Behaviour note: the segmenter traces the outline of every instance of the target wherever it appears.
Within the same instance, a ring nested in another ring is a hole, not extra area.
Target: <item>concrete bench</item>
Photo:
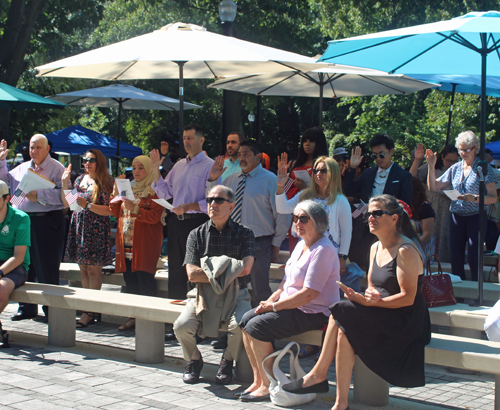
[[[463,304],[456,304],[458,305],[430,308],[429,311],[431,322],[434,325],[446,326],[450,328],[450,334],[457,336],[461,336],[480,339],[483,331],[484,331],[484,324],[490,308],[488,307],[476,307]]]

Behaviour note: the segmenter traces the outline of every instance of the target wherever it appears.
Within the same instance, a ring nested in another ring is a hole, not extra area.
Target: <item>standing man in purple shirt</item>
[[[218,178],[223,168],[223,156],[218,157],[215,161],[209,158],[202,149],[205,139],[203,129],[197,125],[187,125],[183,131],[183,141],[185,150],[188,155],[176,163],[165,179],[161,178],[159,167],[162,163],[162,159],[158,150],[151,151],[150,155],[155,181],[152,186],[159,198],[168,199],[173,198],[173,213],[168,222],[168,261],[169,265],[168,296],[173,299],[185,299],[188,289],[188,280],[186,269],[183,265],[185,256],[187,239],[190,232],[208,220],[206,197],[207,189],[220,183]]]
[[[59,285],[59,267],[62,259],[65,231],[64,206],[61,199],[61,177],[65,168],[60,162],[52,158],[49,154],[50,147],[47,138],[41,134],[36,134],[30,139],[29,150],[31,161],[23,163],[9,172],[5,161],[8,151],[6,141],[2,140],[0,144],[0,179],[7,183],[13,196],[22,178],[30,169],[56,184],[56,188],[30,191],[26,196],[16,207],[29,215],[31,222],[31,263],[28,273],[28,281]],[[37,316],[37,305],[20,303],[18,311],[10,320],[22,320]],[[44,306],[43,311],[48,318],[48,307]]]

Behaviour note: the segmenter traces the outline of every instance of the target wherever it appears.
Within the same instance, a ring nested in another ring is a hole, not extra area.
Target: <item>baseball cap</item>
[[[338,148],[336,148],[333,153],[333,157],[341,155],[348,155],[347,151],[342,147]]]
[[[0,180],[0,196],[2,196],[8,194],[9,194],[9,188],[7,184],[4,181]]]

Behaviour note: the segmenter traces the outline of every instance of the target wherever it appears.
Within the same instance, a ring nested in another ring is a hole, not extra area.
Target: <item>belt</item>
[[[189,213],[191,214],[186,214],[178,215],[174,214],[177,218],[179,220],[191,219],[203,217],[207,214],[201,213]]]
[[[31,217],[44,217],[64,212],[61,210],[53,210],[55,211],[41,212],[25,212]]]

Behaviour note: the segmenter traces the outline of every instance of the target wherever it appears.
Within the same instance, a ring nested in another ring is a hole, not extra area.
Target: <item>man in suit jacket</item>
[[[360,146],[353,150],[350,162],[350,169],[345,172],[343,183],[345,196],[355,196],[367,204],[371,197],[383,194],[389,194],[405,202],[411,207],[413,194],[412,175],[391,160],[394,153],[394,141],[388,134],[377,134],[371,139],[369,144],[372,152],[371,156],[376,162],[375,166],[364,170],[360,177],[354,181],[356,170],[363,158]],[[364,269],[368,269],[368,262],[369,248],[375,239],[374,235],[370,234],[367,225],[356,221],[357,229],[353,226],[353,235],[349,257],[352,262],[356,262]]]

